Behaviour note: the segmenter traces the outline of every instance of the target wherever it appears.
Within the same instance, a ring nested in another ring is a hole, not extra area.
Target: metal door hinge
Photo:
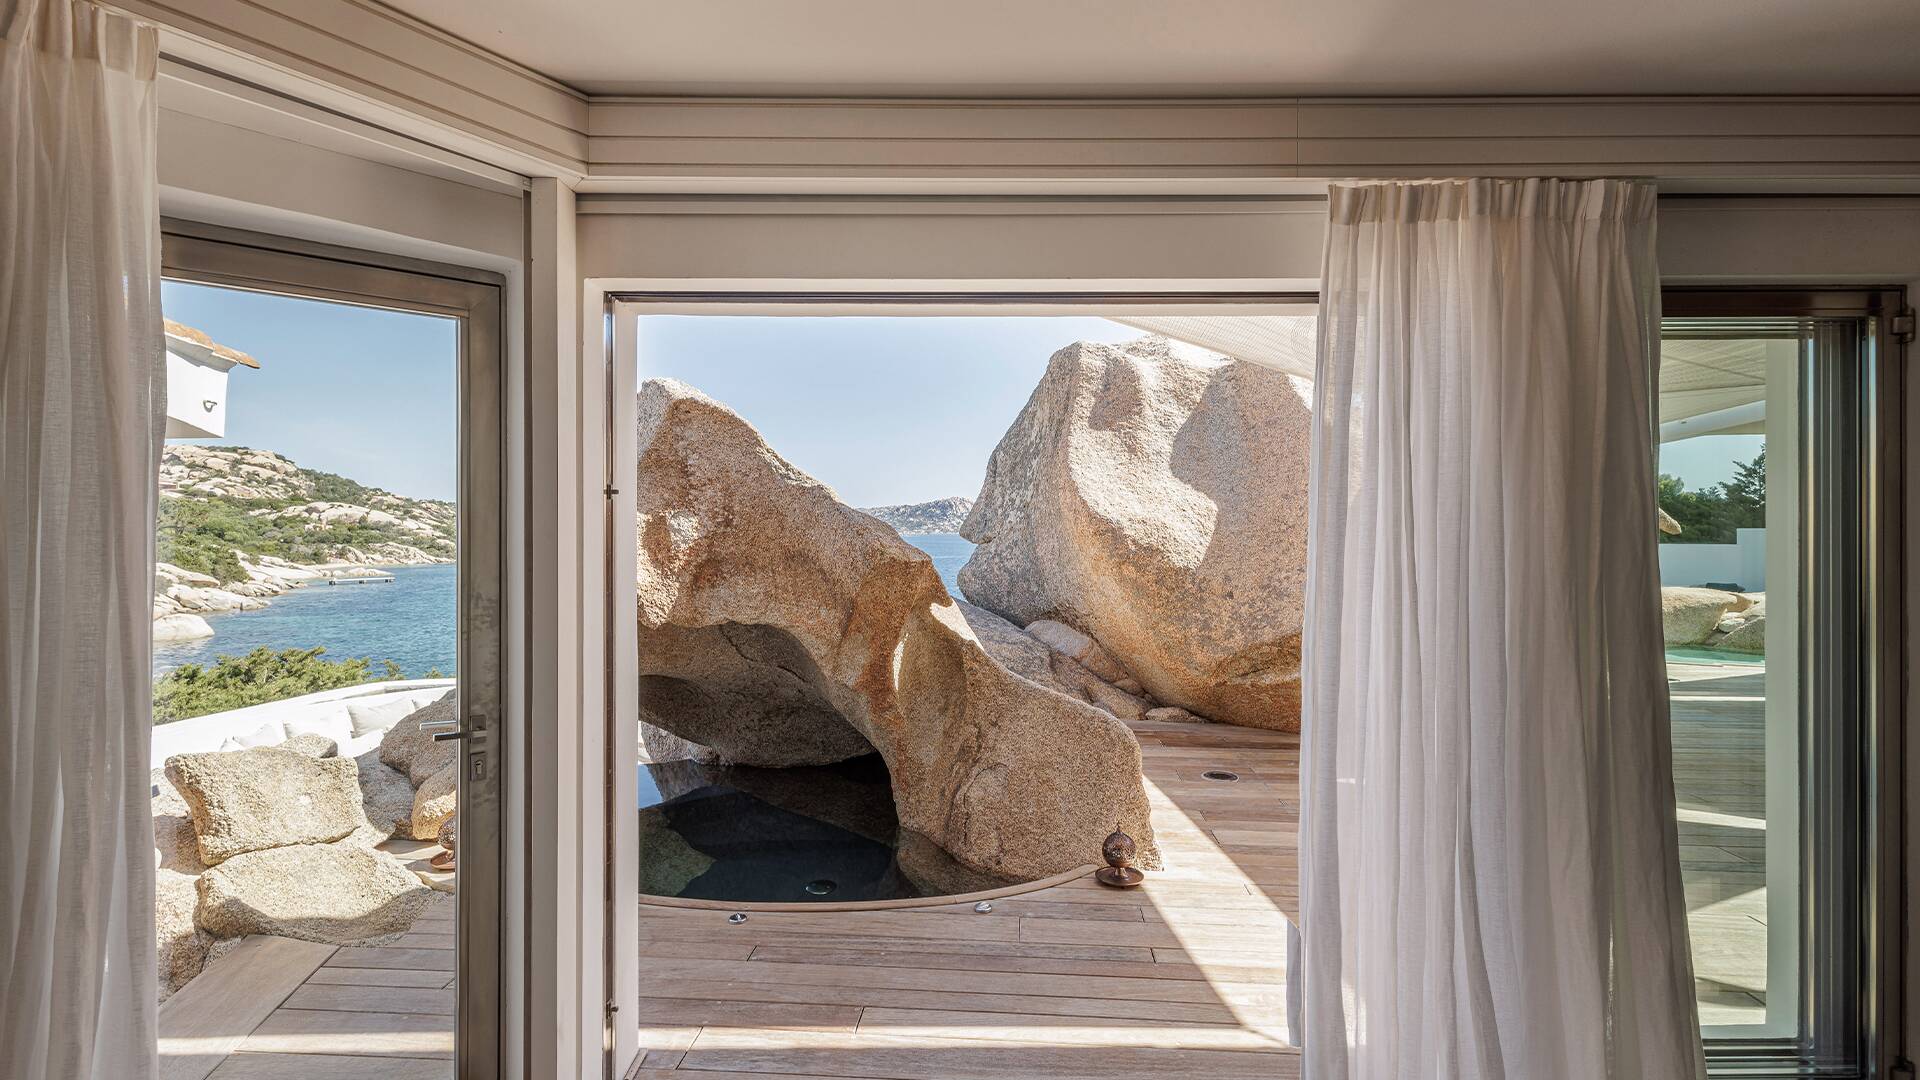
[[[1913,309],[1908,308],[1892,316],[1889,321],[1889,331],[1895,340],[1904,344],[1911,344],[1916,338],[1916,317]]]

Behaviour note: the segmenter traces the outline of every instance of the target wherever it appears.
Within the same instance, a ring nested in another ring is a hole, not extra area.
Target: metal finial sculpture
[[[1119,888],[1130,888],[1143,883],[1144,873],[1128,865],[1137,854],[1137,846],[1134,840],[1116,825],[1114,832],[1109,835],[1102,844],[1102,855],[1108,865],[1096,872],[1095,879],[1104,885]]]

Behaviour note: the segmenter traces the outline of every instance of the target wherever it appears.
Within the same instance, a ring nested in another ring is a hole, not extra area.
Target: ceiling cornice
[[[1085,99],[761,98],[592,97],[372,0],[119,0],[122,7],[163,27],[163,50],[178,60],[297,102],[497,168],[601,192],[924,194],[1195,192],[1226,195],[1286,193],[1329,177],[1562,174],[1656,176],[1700,191],[1758,183],[1896,191],[1920,182],[1920,97],[1637,97]]]

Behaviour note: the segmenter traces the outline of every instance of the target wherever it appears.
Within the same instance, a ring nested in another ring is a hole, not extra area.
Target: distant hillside
[[[914,504],[863,508],[863,512],[892,526],[903,535],[918,535],[936,533],[956,533],[972,508],[974,500],[964,497],[951,497]]]
[[[250,580],[235,552],[305,564],[408,565],[452,561],[455,554],[455,509],[452,502],[410,499],[333,474],[300,467],[280,454],[249,448],[182,444],[165,447],[160,473],[159,561],[230,583]]]

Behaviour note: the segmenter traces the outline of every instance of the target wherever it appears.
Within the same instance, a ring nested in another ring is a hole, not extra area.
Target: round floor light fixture
[[[1227,770],[1217,769],[1212,769],[1202,772],[1202,778],[1209,781],[1226,782],[1234,782],[1240,779],[1238,774]]]

